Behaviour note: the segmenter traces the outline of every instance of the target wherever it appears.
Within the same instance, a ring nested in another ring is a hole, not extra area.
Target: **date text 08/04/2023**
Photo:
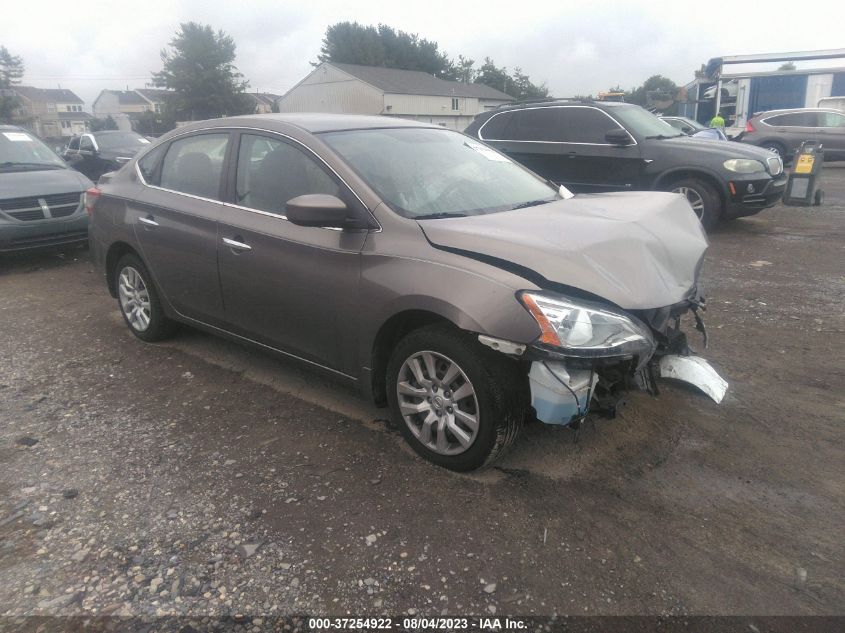
[[[387,617],[345,617],[343,618],[309,618],[308,625],[311,630],[405,630],[412,631],[427,630],[452,631],[465,630],[469,631],[482,630],[494,631],[505,630],[528,630],[528,625],[525,621],[518,618],[502,617],[434,617],[430,618],[410,617],[395,618]]]

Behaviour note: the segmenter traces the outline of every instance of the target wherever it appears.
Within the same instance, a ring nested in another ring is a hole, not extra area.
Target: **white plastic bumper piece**
[[[717,403],[721,402],[728,388],[728,384],[705,359],[695,356],[666,355],[661,358],[659,365],[661,377],[681,380],[697,387],[710,397]]]

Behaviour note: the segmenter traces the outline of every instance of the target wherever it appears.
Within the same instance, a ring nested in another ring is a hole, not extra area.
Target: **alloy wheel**
[[[672,192],[683,194],[684,195],[692,207],[697,217],[701,220],[703,216],[704,208],[704,200],[702,196],[699,192],[692,188],[683,186],[673,189]]]
[[[399,372],[396,386],[400,411],[405,423],[416,439],[428,449],[442,455],[458,455],[469,449],[477,437],[479,429],[479,408],[476,393],[466,374],[454,361],[443,355],[432,351],[420,351],[409,357],[403,364]]]
[[[121,308],[127,321],[132,328],[140,332],[147,330],[151,321],[151,306],[149,293],[146,284],[138,271],[130,266],[126,266],[120,272],[118,279],[118,293]]]

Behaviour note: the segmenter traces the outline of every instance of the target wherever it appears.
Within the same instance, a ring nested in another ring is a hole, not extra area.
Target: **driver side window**
[[[325,194],[342,197],[340,186],[312,157],[293,145],[278,139],[250,134],[242,134],[238,156],[236,183],[237,205],[285,216],[287,201],[298,196],[308,194]]]
[[[68,147],[69,150],[78,150],[80,146],[80,137],[75,137],[70,140]]]

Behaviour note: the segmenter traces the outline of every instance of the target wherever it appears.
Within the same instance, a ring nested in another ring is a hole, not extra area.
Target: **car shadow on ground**
[[[77,262],[90,260],[89,251],[87,245],[77,245],[58,249],[47,249],[24,252],[20,253],[0,254],[0,275],[15,273],[25,273],[60,267]]]

